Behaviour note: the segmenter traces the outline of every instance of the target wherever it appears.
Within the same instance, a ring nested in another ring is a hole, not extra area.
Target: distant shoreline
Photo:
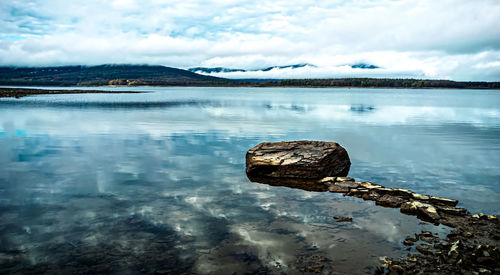
[[[90,90],[68,89],[62,89],[65,87],[46,87],[50,89],[39,88],[11,87],[8,88],[4,87],[0,87],[0,98],[20,98],[28,96],[39,95],[62,94],[128,94],[147,93],[146,91],[104,90]],[[437,89],[450,90],[500,90],[499,88],[484,88],[480,89],[466,88],[432,88],[434,87],[426,88],[416,88],[394,87],[364,87],[342,86],[329,87],[319,86],[242,86],[200,86],[196,85],[190,86],[155,86],[151,85],[133,86],[108,85],[106,86],[91,86],[94,88],[106,88],[113,87],[117,88],[122,87],[124,88],[129,87],[133,87],[137,88],[142,87],[197,87],[218,88],[216,87],[225,88],[235,88],[239,87],[244,88],[315,88],[345,89],[354,89],[358,88],[365,89],[394,89],[398,90],[405,89],[412,89],[416,90],[418,89],[433,90]]]
[[[500,89],[500,82],[472,81],[458,81],[438,79],[392,78],[371,78],[365,77],[289,79],[229,79],[199,74],[186,70],[162,66],[140,65],[100,65],[96,66],[31,67],[0,67],[0,86],[65,87],[142,87],[150,86],[157,87],[282,87],[289,88],[293,87],[302,88],[381,88],[424,89]]]
[[[93,90],[76,90],[41,89],[19,88],[0,88],[0,98],[19,98],[27,96],[36,95],[59,94],[82,94],[97,93],[101,94],[106,93],[145,93],[140,91],[115,91]]]

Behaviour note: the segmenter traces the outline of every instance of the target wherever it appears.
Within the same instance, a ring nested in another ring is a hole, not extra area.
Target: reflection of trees
[[[295,104],[289,105],[290,106],[282,105],[274,106],[270,104],[266,104],[265,103],[264,108],[269,109],[276,109],[293,111],[300,112],[305,112],[307,111],[307,107],[303,105],[299,105]]]
[[[352,105],[350,108],[351,111],[361,113],[371,112],[375,110],[375,107],[374,107],[370,105],[366,106],[362,104],[358,105]]]

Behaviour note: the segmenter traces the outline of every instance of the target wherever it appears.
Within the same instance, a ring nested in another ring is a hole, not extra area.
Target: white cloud
[[[255,69],[268,66],[301,63],[310,63],[318,66],[317,70],[306,72],[282,72],[289,77],[388,76],[447,78],[462,80],[500,80],[500,68],[494,64],[500,61],[500,30],[497,26],[500,19],[500,2],[492,0],[474,1],[449,0],[439,1],[396,1],[380,0],[347,2],[343,1],[229,1],[150,1],[118,0],[106,2],[98,1],[72,1],[50,0],[12,1],[0,0],[2,7],[0,14],[0,65],[51,65],[119,63],[150,63],[185,68],[197,66],[218,66]],[[346,69],[345,65],[357,62],[374,64],[384,69],[375,71]],[[276,77],[269,73],[262,77]]]

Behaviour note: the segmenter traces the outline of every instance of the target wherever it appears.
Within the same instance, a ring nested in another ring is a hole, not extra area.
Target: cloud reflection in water
[[[388,186],[408,188],[419,192],[455,198],[472,211],[498,212],[499,193],[500,107],[492,97],[499,96],[497,91],[474,91],[474,96],[465,91],[397,91],[345,89],[261,89],[149,88],[154,93],[127,95],[65,95],[24,98],[25,104],[10,104],[17,100],[0,100],[0,192],[0,243],[12,251],[22,250],[26,261],[36,264],[56,245],[60,245],[50,262],[68,254],[74,248],[91,250],[98,255],[100,246],[113,245],[116,255],[144,255],[156,261],[151,266],[160,266],[162,260],[146,252],[148,247],[154,247],[152,252],[167,251],[170,258],[183,263],[182,268],[198,271],[251,270],[292,271],[320,256],[327,258],[325,265],[341,273],[355,267],[369,274],[380,255],[396,256],[404,254],[401,239],[427,227],[443,233],[446,229],[421,224],[415,217],[400,215],[397,210],[375,207],[372,203],[328,193],[311,192],[248,182],[244,170],[244,157],[247,150],[263,140],[270,141],[303,139],[334,140],[346,147],[352,159],[351,176],[361,180],[368,180]],[[153,101],[198,103],[142,108],[108,108],[115,101]],[[336,215],[353,216],[353,223],[339,224],[332,218]],[[350,107],[361,105],[375,108],[369,112],[353,112]],[[67,100],[78,104],[61,109],[52,101],[63,102]],[[108,103],[105,108],[98,104],[79,104],[98,100]],[[13,257],[1,251],[2,257]]]

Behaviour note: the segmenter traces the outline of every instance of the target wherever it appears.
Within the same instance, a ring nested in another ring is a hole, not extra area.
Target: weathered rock
[[[387,194],[382,196],[376,200],[376,204],[379,205],[394,208],[400,207],[404,201],[405,200],[399,197]]]
[[[381,187],[383,188],[376,188],[377,193],[379,193],[381,195],[392,195],[393,193],[393,189],[389,188]]]
[[[355,180],[354,178],[348,177],[337,177],[336,180],[338,182],[354,182]]]
[[[346,187],[351,188],[349,189],[355,188],[359,188],[360,186],[358,182],[350,181],[345,181],[343,182],[336,182],[335,185]]]
[[[438,238],[434,236],[424,236],[420,237],[421,240],[427,243],[431,244],[438,240]]]
[[[337,184],[333,184],[329,186],[328,189],[330,192],[339,193],[345,193],[349,192],[349,187],[345,186],[335,185]]]
[[[465,215],[467,211],[467,209],[458,207],[439,206],[437,206],[437,207],[438,211],[441,212],[452,215],[461,216]]]
[[[403,242],[404,245],[407,246],[413,246],[414,243],[418,241],[418,239],[416,238],[412,238],[414,237],[407,236]]]
[[[413,193],[412,191],[406,189],[398,188],[393,188],[392,191],[392,195],[398,196],[406,198],[408,198],[412,197]]]
[[[486,215],[486,219],[491,221],[492,220],[497,220],[498,219],[498,215]]]
[[[370,183],[366,186],[365,187],[369,189],[372,189],[382,195],[388,195],[400,197],[406,199],[408,199],[412,197],[413,193],[412,191],[406,189],[398,188],[387,188],[380,186],[375,185]]]
[[[246,171],[249,178],[283,178],[319,179],[326,177],[346,177],[350,168],[350,160],[347,151],[337,143],[333,142],[309,141],[294,141],[290,142],[262,143],[249,150],[246,155]]]
[[[372,182],[360,182],[357,184],[367,189],[375,189],[384,188],[383,186],[371,183]]]
[[[421,231],[420,236],[427,237],[431,237],[433,236],[431,232],[429,231]]]
[[[325,177],[321,179],[318,182],[318,183],[327,184],[327,185],[332,184],[336,182],[336,177]]]
[[[429,220],[436,221],[440,219],[440,217],[435,207],[432,205],[418,201],[409,201],[402,204],[401,207],[400,211],[403,213],[416,215]]]
[[[440,197],[432,196],[430,198],[430,202],[434,204],[448,206],[455,207],[458,203],[458,201],[453,199],[444,198]]]
[[[355,182],[353,178],[347,178],[353,180],[342,181],[344,180],[338,181],[337,182],[337,177],[326,177],[318,181],[318,183],[327,186],[329,191],[332,192],[341,193],[345,193],[350,192],[348,191],[353,188],[357,188],[361,185],[360,184],[359,182]],[[340,177],[338,178],[342,178],[344,177]]]
[[[430,196],[426,195],[413,193],[412,196],[413,199],[423,201],[428,201],[430,198]]]
[[[378,193],[371,191],[369,193],[361,195],[364,200],[368,200],[375,201],[379,199],[380,197],[380,195]]]
[[[345,195],[353,196],[361,198],[365,195],[369,195],[371,193],[368,190],[364,189],[352,189]]]
[[[410,241],[406,240],[404,240],[403,243],[405,246],[413,246],[414,243]]]
[[[416,250],[423,254],[432,254],[432,246],[431,246],[427,244],[419,244],[415,247],[416,249]]]
[[[460,242],[459,240],[455,242],[454,242],[451,247],[449,251],[448,252],[448,256],[450,256],[454,259],[456,259],[457,258],[459,254],[458,250],[459,248]]]

